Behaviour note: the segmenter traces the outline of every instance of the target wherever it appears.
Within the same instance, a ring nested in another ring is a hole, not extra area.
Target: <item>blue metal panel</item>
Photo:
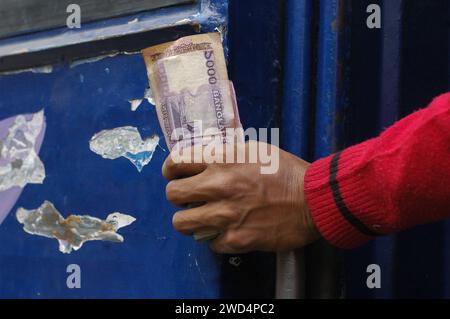
[[[243,1],[233,0],[230,3],[230,43],[229,47],[231,52],[229,69],[237,91],[237,98],[244,127],[266,128],[279,127],[280,109],[282,102],[282,60],[284,31],[283,26],[284,11],[282,2],[275,0],[260,1],[254,0]]]
[[[35,112],[44,107],[47,123],[47,132],[40,154],[48,172],[44,185],[27,185],[14,210],[18,207],[36,208],[45,200],[50,200],[66,216],[71,212],[86,213],[103,218],[110,212],[121,211],[136,216],[137,222],[122,231],[126,241],[122,244],[98,242],[87,243],[81,250],[68,255],[62,255],[57,249],[57,241],[26,234],[16,220],[14,213],[10,214],[0,228],[1,297],[69,298],[120,297],[218,297],[220,292],[218,260],[204,244],[198,244],[175,233],[171,225],[171,214],[173,210],[165,201],[164,187],[165,182],[160,172],[161,165],[167,154],[162,148],[158,149],[152,162],[140,173],[125,159],[105,160],[89,150],[88,140],[100,130],[129,125],[138,127],[144,137],[156,134],[162,137],[154,107],[146,104],[134,114],[130,109],[128,99],[141,97],[147,84],[145,66],[139,54],[105,59],[97,63],[85,64],[72,68],[65,66],[50,74],[34,74],[26,73],[0,77],[0,119],[17,114]],[[74,263],[80,265],[82,272],[82,289],[69,290],[66,286],[66,266]]]
[[[284,86],[284,97],[282,117],[282,148],[300,157],[306,158],[308,153],[310,120],[311,60],[311,25],[312,15],[311,2],[308,0],[291,0],[287,2],[286,10],[287,14],[286,27],[286,37],[284,71],[285,69],[283,88]]]
[[[45,200],[50,200],[66,216],[71,213],[85,213],[104,218],[109,212],[120,211],[136,216],[137,222],[122,231],[126,241],[122,244],[99,242],[89,242],[79,251],[64,256],[57,251],[57,241],[25,234],[12,212],[0,227],[0,297],[63,298],[149,298],[153,297],[186,298],[204,298],[219,297],[224,294],[222,282],[224,273],[221,268],[228,260],[215,255],[209,249],[207,244],[200,244],[178,234],[172,229],[171,216],[175,209],[169,206],[165,199],[165,182],[160,172],[163,161],[168,154],[163,144],[157,150],[151,163],[140,174],[126,159],[105,160],[89,150],[88,140],[100,130],[129,125],[138,127],[143,136],[162,135],[154,107],[146,102],[135,112],[131,112],[128,100],[142,97],[148,84],[144,62],[140,55],[120,55],[79,65],[57,64],[50,74],[24,73],[0,76],[0,119],[44,109],[47,121],[47,131],[40,155],[46,167],[47,176],[44,185],[28,185],[13,210],[19,207],[36,208]],[[190,12],[185,18],[190,19],[192,24],[200,24],[205,32],[227,24],[227,3],[223,1],[202,1],[197,14],[192,14],[192,7],[163,9],[158,13],[139,14],[150,28],[153,16],[161,28],[160,39],[157,31],[149,43],[160,42],[178,36],[178,29],[170,23],[170,17]],[[58,30],[47,33],[26,36],[0,43],[3,48],[13,44],[27,46],[27,41],[44,45],[47,37],[57,37]],[[82,288],[71,290],[66,287],[66,266],[74,263],[80,265],[82,272]],[[116,26],[131,19],[130,17],[100,23],[99,27]],[[83,56],[84,52],[76,45],[71,47],[71,58]],[[138,48],[148,45],[145,38],[138,40],[143,42],[129,43],[130,47]],[[34,52],[38,54],[66,48],[62,46]],[[120,38],[114,44],[120,48],[125,38]],[[88,28],[87,35],[95,33],[95,27]],[[236,296],[238,292],[229,291],[227,296]],[[93,43],[92,48],[101,48],[101,44]],[[172,35],[163,28],[173,28]],[[100,39],[102,31],[98,29]],[[81,34],[78,40],[83,42]]]
[[[324,157],[337,150],[337,143],[340,133],[336,126],[339,124],[337,117],[340,111],[341,106],[339,102],[340,95],[341,81],[338,65],[341,63],[340,58],[340,39],[339,34],[341,26],[339,26],[339,7],[344,3],[339,0],[320,0],[320,13],[318,61],[316,116],[315,153],[315,158]]]
[[[312,6],[310,0],[289,0],[286,4],[286,16],[285,31],[286,37],[284,67],[283,98],[282,120],[281,124],[282,138],[281,145],[283,149],[307,160],[309,149],[310,110],[311,68],[311,36]],[[293,252],[279,253],[277,260],[277,298],[304,298],[305,294],[305,258],[303,249]]]
[[[30,34],[0,40],[0,71],[10,69],[25,68],[58,62],[69,58],[95,56],[100,53],[139,50],[149,45],[156,43],[162,39],[168,41],[187,34],[200,31],[211,32],[217,29],[224,30],[225,45],[228,41],[226,36],[228,11],[228,1],[210,0],[201,0],[196,4],[179,6],[141,13],[82,25],[82,29],[72,29],[62,28],[34,34]]]
[[[314,148],[314,159],[326,156],[336,151],[342,144],[343,116],[347,102],[345,88],[347,77],[345,64],[347,56],[346,22],[347,12],[346,2],[342,0],[321,0],[319,6],[319,20],[317,78]],[[337,250],[324,241],[311,246],[307,251],[307,293],[309,298],[336,298],[342,296],[341,275],[341,263],[339,254]]]
[[[155,43],[167,41],[193,32],[221,30],[228,52],[228,1],[204,0],[197,5],[171,8],[88,24],[80,31],[56,30],[0,41],[0,69],[15,69],[53,63],[53,72],[46,74],[24,73],[0,76],[0,119],[13,115],[45,109],[47,120],[47,133],[40,155],[47,168],[47,178],[44,185],[28,185],[13,210],[20,206],[36,208],[47,198],[66,216],[70,213],[88,213],[101,218],[116,210],[134,215],[138,220],[122,232],[125,238],[124,244],[96,242],[87,243],[81,250],[69,255],[59,254],[56,241],[26,234],[11,213],[0,229],[0,242],[9,244],[0,246],[0,297],[65,298],[169,297],[176,298],[247,297],[272,297],[274,292],[274,254],[252,254],[241,256],[241,265],[237,267],[229,263],[229,256],[217,256],[210,251],[207,244],[200,244],[175,232],[170,224],[174,210],[165,200],[165,182],[160,173],[162,162],[168,154],[163,143],[157,150],[151,163],[140,173],[125,159],[105,160],[90,151],[88,143],[93,134],[103,129],[128,125],[137,126],[143,136],[162,135],[153,106],[145,101],[135,113],[130,111],[129,99],[141,98],[147,85],[145,66],[140,55],[118,55],[70,67],[66,61],[119,51],[135,51]],[[281,44],[278,40],[282,30],[282,6],[275,0],[261,4],[257,1],[232,1],[230,39],[233,49],[230,55],[230,77],[235,83],[243,122],[248,126],[261,127],[277,126],[281,87],[281,63]],[[80,264],[82,271],[82,289],[72,290],[66,288],[66,266],[73,263]],[[250,74],[256,68],[261,72],[256,81]],[[268,29],[257,38],[253,30]],[[268,42],[274,44],[267,50]]]

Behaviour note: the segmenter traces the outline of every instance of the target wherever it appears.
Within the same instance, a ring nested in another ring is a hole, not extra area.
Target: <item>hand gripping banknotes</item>
[[[242,127],[240,121],[233,84],[229,81],[221,38],[218,33],[208,33],[181,38],[176,41],[162,44],[142,50],[146,64],[148,76],[155,99],[159,121],[169,148],[203,145],[219,141],[224,144],[243,139],[235,132]],[[215,232],[193,234],[196,240],[201,240],[211,239],[219,235]],[[233,132],[232,136],[229,132]]]

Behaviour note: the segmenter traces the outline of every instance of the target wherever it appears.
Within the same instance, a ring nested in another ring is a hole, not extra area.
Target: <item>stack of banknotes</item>
[[[242,127],[240,121],[233,85],[228,76],[223,47],[220,34],[216,33],[207,33],[180,38],[176,41],[162,44],[142,50],[145,61],[150,84],[155,100],[159,121],[169,148],[202,145],[219,141],[224,144],[235,141],[236,135],[231,136],[228,129],[238,129]],[[217,232],[206,232],[193,235],[198,240],[204,240],[211,239],[217,236]]]

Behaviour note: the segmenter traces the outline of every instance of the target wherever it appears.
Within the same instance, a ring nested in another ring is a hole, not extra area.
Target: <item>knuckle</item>
[[[186,230],[183,214],[182,212],[178,212],[173,215],[172,222],[173,226],[176,231],[184,233]]]
[[[162,168],[162,172],[163,176],[167,179],[170,179],[170,177],[172,174],[174,170],[175,164],[171,158],[171,156],[169,156],[165,161]]]
[[[216,225],[219,227],[225,227],[230,223],[229,218],[230,217],[225,214],[224,214],[221,212],[217,212],[214,214],[207,214],[209,215],[205,216],[205,219],[209,224]]]
[[[169,202],[177,202],[179,199],[179,192],[178,187],[174,181],[172,181],[168,183],[166,187],[166,197]]]
[[[242,238],[235,233],[234,234],[233,232],[228,234],[225,240],[226,246],[230,247],[232,250],[239,251],[244,249],[245,248],[245,244],[243,238]]]
[[[213,218],[219,222],[224,225],[228,225],[233,223],[237,221],[238,219],[238,214],[233,210],[228,207],[224,206],[224,207],[216,211],[216,212],[215,216],[211,216],[211,218]]]
[[[234,171],[232,171],[230,175],[232,175],[229,179],[232,184],[236,194],[246,194],[250,192],[255,190],[258,186],[259,184],[256,180],[256,175],[252,174],[254,167],[247,166],[247,173],[242,174],[242,171],[238,170]]]
[[[231,196],[235,193],[235,189],[233,185],[234,185],[235,181],[232,177],[232,176],[222,169],[216,169],[213,173],[214,178],[213,179],[213,180],[218,181],[216,185],[217,190],[221,195],[221,196],[226,198]]]

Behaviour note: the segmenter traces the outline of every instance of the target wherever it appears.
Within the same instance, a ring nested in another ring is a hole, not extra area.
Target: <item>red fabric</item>
[[[450,218],[450,92],[435,99],[428,107],[405,118],[386,130],[378,137],[347,149],[340,153],[337,163],[335,154],[311,164],[305,176],[305,192],[309,208],[316,225],[323,236],[331,243],[342,248],[351,248],[361,245],[375,236],[363,231],[356,224],[360,223],[371,231],[380,235],[391,234],[418,225]],[[333,159],[337,165],[336,183],[331,183]],[[345,210],[353,216],[346,216]]]

